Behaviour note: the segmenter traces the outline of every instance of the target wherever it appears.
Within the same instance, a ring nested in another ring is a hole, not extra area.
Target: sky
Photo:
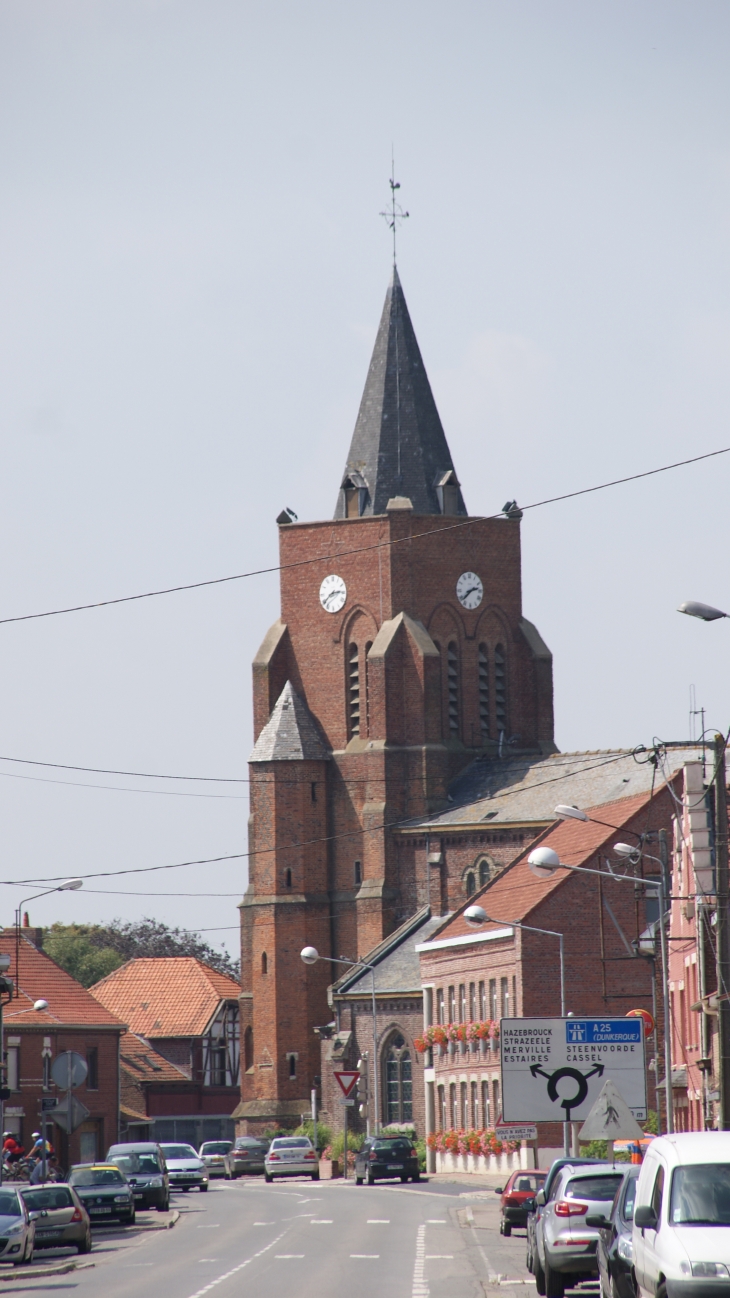
[[[339,3],[327,0],[3,0],[0,24],[0,619],[240,572],[277,563],[276,514],[287,505],[303,520],[331,517],[389,277],[391,248],[385,220],[392,151],[407,219],[398,240],[401,281],[470,513],[493,513],[513,497],[523,505],[730,445],[730,78],[730,9],[724,1],[506,0]],[[278,611],[278,579],[273,575],[62,617],[0,626],[0,882],[134,869],[246,852],[247,785],[108,777],[13,764],[5,758],[245,781],[252,742],[250,660]],[[729,628],[678,616],[684,598],[730,607],[727,549],[728,456],[527,513],[522,524],[524,610],[554,652],[556,741],[563,752],[688,738],[690,686],[711,730],[730,727]],[[237,950],[237,901],[246,885],[246,859],[105,879],[28,905],[33,924],[154,916]],[[0,916],[7,925],[33,885],[0,887]]]

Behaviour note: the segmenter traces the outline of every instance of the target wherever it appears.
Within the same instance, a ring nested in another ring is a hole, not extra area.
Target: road
[[[534,1286],[524,1269],[524,1233],[505,1239],[498,1235],[498,1197],[492,1193],[473,1194],[462,1184],[383,1185],[358,1187],[341,1181],[314,1183],[296,1179],[267,1185],[258,1177],[233,1182],[213,1181],[206,1196],[195,1192],[174,1196],[182,1217],[171,1230],[138,1232],[123,1228],[95,1231],[94,1267],[43,1279],[30,1271],[4,1287],[11,1293],[74,1294],[83,1298],[203,1298],[238,1298],[243,1291],[280,1298],[346,1298],[506,1298],[510,1293],[533,1298]],[[49,1251],[38,1258],[44,1264],[59,1256]]]

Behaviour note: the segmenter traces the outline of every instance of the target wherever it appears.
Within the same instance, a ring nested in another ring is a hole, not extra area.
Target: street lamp
[[[10,967],[11,961],[10,955],[4,953],[0,955],[0,1064],[4,1063],[3,1009],[4,1005],[12,999],[13,989],[13,982],[6,976]],[[0,1131],[4,1131],[4,1108],[6,1084],[7,1079],[4,1074],[4,1068],[0,1066]],[[2,1185],[3,1175],[3,1158],[0,1152],[0,1185]],[[7,1000],[2,999],[3,993],[7,994]]]
[[[373,1099],[375,1112],[374,1123],[374,1134],[377,1135],[379,1131],[379,1092],[377,1046],[377,1020],[374,973],[375,967],[362,960],[337,959],[332,957],[321,957],[315,947],[307,945],[301,952],[301,958],[306,965],[313,965],[321,958],[325,959],[333,963],[340,963],[351,967],[360,965],[370,971],[371,979],[372,1010],[373,1026]]]
[[[16,981],[15,994],[19,994],[19,975],[20,921],[22,908],[30,902],[53,893],[61,891],[77,890],[83,887],[83,878],[71,878],[52,888],[30,896],[20,901],[16,909],[15,936],[15,944],[16,952],[15,969]]]
[[[694,601],[686,601],[679,606],[677,611],[707,622],[716,620],[728,617],[728,614],[712,606],[707,605],[703,603]]]
[[[664,1026],[665,1099],[667,1111],[667,1130],[670,1135],[673,1130],[673,1112],[672,1108],[670,1023],[667,950],[665,923],[666,915],[665,886],[662,873],[657,880],[641,879],[645,886],[656,889],[659,896],[660,908],[660,929]],[[528,864],[532,872],[539,878],[549,878],[559,867],[575,873],[595,875],[603,879],[610,878],[618,882],[625,881],[637,883],[636,876],[606,874],[602,871],[564,864],[554,850],[547,847],[537,847],[528,855]],[[614,853],[634,864],[638,863],[642,855],[638,848],[622,843],[614,844]],[[648,859],[656,861],[662,866],[662,861],[649,855]]]
[[[564,956],[564,937],[562,933],[533,926],[510,920],[500,920],[488,915],[480,905],[473,905],[466,908],[464,912],[464,917],[470,926],[477,927],[487,922],[508,925],[513,928],[518,928],[557,937],[559,941],[560,961],[560,984],[561,1016],[565,1017],[566,1012]]]

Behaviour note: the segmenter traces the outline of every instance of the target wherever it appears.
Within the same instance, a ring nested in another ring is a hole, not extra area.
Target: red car
[[[505,1236],[509,1236],[513,1226],[526,1226],[528,1211],[525,1206],[526,1202],[532,1199],[543,1186],[547,1175],[546,1171],[519,1171],[513,1172],[504,1188],[498,1187],[495,1192],[501,1195],[501,1208],[500,1233]]]

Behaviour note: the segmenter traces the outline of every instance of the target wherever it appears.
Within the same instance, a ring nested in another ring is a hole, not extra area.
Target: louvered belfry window
[[[489,677],[489,663],[488,650],[486,644],[480,644],[478,654],[479,715],[482,741],[488,740],[491,732],[490,718]]]
[[[457,646],[455,642],[450,642],[447,651],[448,712],[449,731],[453,735],[458,735],[460,730],[459,707],[459,662]]]
[[[357,645],[351,643],[349,647],[348,670],[348,681],[349,721],[350,735],[355,736],[360,734],[360,685],[359,654]]]
[[[506,661],[503,645],[496,645],[494,653],[495,710],[497,729],[499,733],[507,730],[507,694]]]

